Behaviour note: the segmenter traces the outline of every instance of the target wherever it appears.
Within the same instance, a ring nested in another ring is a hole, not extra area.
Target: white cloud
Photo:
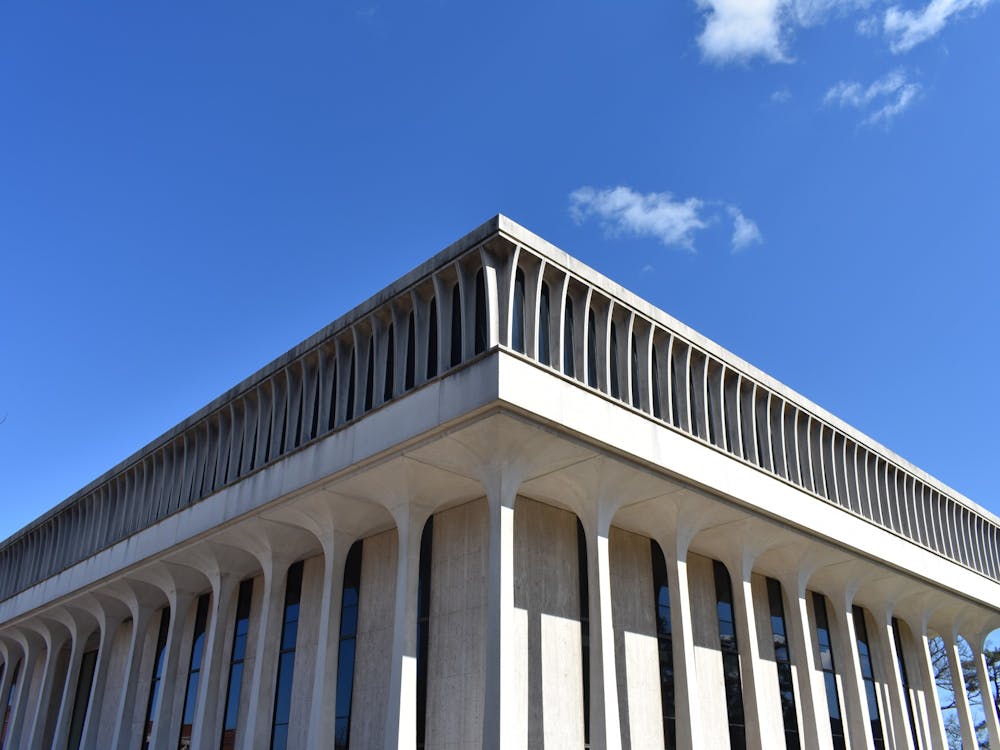
[[[782,88],[774,91],[770,96],[770,102],[777,104],[787,103],[792,97],[791,91],[787,88]]]
[[[731,240],[733,252],[738,252],[753,244],[757,244],[763,242],[763,237],[756,223],[744,215],[739,209],[734,206],[728,206],[728,212],[733,220],[733,231]]]
[[[693,238],[695,232],[708,226],[701,214],[704,202],[696,198],[676,201],[670,193],[639,193],[626,186],[618,186],[613,188],[598,190],[591,187],[581,187],[570,194],[570,214],[578,224],[592,216],[597,217],[609,233],[623,233],[656,238],[663,244],[669,246],[678,246],[693,250]]]
[[[782,62],[787,61],[782,38],[782,0],[698,0],[699,7],[707,11],[705,27],[697,41],[705,59],[718,63],[741,62],[760,57],[772,62]]]
[[[744,215],[737,207],[723,203],[705,201],[698,198],[676,199],[669,193],[640,193],[627,186],[599,189],[587,186],[570,193],[570,216],[579,224],[590,218],[597,218],[607,233],[613,236],[621,234],[655,238],[667,246],[678,246],[694,252],[694,234],[717,221],[720,208],[724,208],[733,221],[732,246],[734,252],[763,241],[762,235],[755,222]],[[642,270],[646,272],[654,270],[652,266],[645,266]]]
[[[868,112],[863,124],[886,124],[911,106],[921,91],[920,85],[909,80],[903,69],[897,69],[866,86],[856,81],[840,81],[830,88],[824,96],[824,105],[836,104],[842,107],[851,107]]]
[[[907,52],[917,45],[931,38],[940,32],[954,15],[966,11],[976,11],[986,7],[991,0],[931,0],[925,7],[918,11],[905,10],[894,5],[887,10],[884,17],[883,27],[886,35],[890,37],[890,48],[895,53]]]

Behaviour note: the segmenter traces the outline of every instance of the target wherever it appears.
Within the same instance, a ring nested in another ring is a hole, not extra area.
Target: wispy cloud
[[[777,104],[787,103],[792,97],[791,91],[786,87],[773,91],[770,96],[770,102]]]
[[[857,81],[841,81],[832,86],[824,96],[824,104],[830,105],[834,104],[844,107],[851,107],[868,113],[862,122],[869,125],[886,124],[909,108],[919,95],[921,88],[918,83],[910,81],[904,70],[898,68],[866,86]]]
[[[773,62],[785,62],[789,59],[785,53],[782,35],[782,0],[698,0],[698,6],[706,11],[705,26],[697,41],[705,59],[716,63],[745,62],[758,57]]]
[[[890,39],[890,48],[895,53],[907,52],[917,45],[937,35],[946,25],[953,16],[967,11],[971,13],[985,8],[992,0],[931,0],[928,4],[918,11],[903,9],[895,5],[887,10],[884,17],[883,27],[886,34]]]
[[[607,232],[614,234],[625,233],[638,236],[655,237],[663,244],[693,249],[694,233],[708,225],[701,216],[704,204],[700,199],[675,200],[670,193],[653,193],[641,194],[624,185],[600,190],[590,187],[581,187],[570,194],[570,214],[578,224],[590,217],[598,217]]]
[[[711,203],[695,197],[676,199],[671,193],[663,192],[640,193],[627,186],[600,189],[586,186],[573,191],[569,197],[571,216],[578,224],[595,217],[610,236],[625,234],[658,239],[663,245],[683,248],[693,252],[695,234],[716,220],[719,206],[724,206],[733,222],[732,246],[734,251],[762,241],[762,236],[756,224],[735,207],[715,202]]]
[[[728,206],[728,212],[733,221],[733,230],[731,239],[733,252],[738,252],[754,244],[758,244],[763,241],[763,237],[756,223],[747,217],[736,206]]]

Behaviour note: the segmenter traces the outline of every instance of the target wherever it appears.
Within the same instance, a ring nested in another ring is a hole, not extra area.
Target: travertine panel
[[[383,747],[387,707],[389,703],[389,682],[391,659],[398,545],[398,531],[392,530],[364,539],[363,546],[359,606],[355,678],[353,692],[350,737],[350,747],[367,748]]]
[[[434,518],[431,570],[426,729],[426,747],[444,750],[462,750],[482,743],[485,672],[486,581],[488,520],[486,499],[481,499],[437,514]]]
[[[706,750],[726,750],[730,747],[727,706],[719,636],[717,603],[712,559],[695,554],[688,554],[688,568],[695,650],[695,664],[698,680],[698,696],[703,735]]]
[[[612,527],[609,538],[612,605],[618,690],[623,748],[664,748],[661,696],[650,539]]]
[[[118,627],[111,641],[111,654],[108,664],[107,676],[103,683],[104,697],[97,736],[97,746],[104,748],[112,746],[116,717],[123,688],[124,672],[131,637],[132,621],[125,621]]]
[[[524,498],[518,498],[514,515],[514,609],[525,611],[527,621],[527,642],[515,643],[515,654],[524,648],[528,654],[527,707],[528,746],[534,748],[558,748],[581,747],[584,739],[580,589],[576,518],[574,514]]]

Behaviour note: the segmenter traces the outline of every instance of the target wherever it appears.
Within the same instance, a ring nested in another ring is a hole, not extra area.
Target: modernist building
[[[971,642],[984,679],[983,635],[1000,624],[1000,520],[804,398],[503,216],[497,216],[240,384],[19,532],[0,546],[0,650],[4,748],[353,748],[597,748],[943,750],[946,740],[927,639],[942,635],[955,670],[959,635]],[[966,748],[976,747],[968,699],[958,679],[958,710]],[[991,747],[1000,748],[997,715],[986,711]]]

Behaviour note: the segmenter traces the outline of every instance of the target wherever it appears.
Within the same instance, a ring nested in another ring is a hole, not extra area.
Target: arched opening
[[[567,297],[566,302],[563,331],[563,370],[566,375],[570,377],[575,377],[574,343],[573,334],[574,325],[573,318],[573,304],[571,299]]]
[[[457,283],[453,286],[451,298],[451,330],[450,353],[450,366],[453,367],[459,364],[462,358],[462,314],[460,288],[459,284]]]
[[[511,344],[513,349],[521,353],[525,353],[525,279],[523,271],[519,267],[515,274],[513,296]]]
[[[334,737],[334,750],[348,750],[350,737],[350,725],[356,649],[357,639],[363,541],[359,540],[353,543],[346,558],[342,598],[338,650]]]
[[[426,725],[430,620],[432,557],[434,519],[432,515],[427,519],[421,534],[418,568],[417,619],[417,712],[416,716],[417,746],[418,750],[424,750],[426,739]]]
[[[394,360],[395,349],[394,328],[391,322],[387,329],[386,340],[385,373],[384,376],[383,401],[387,401],[392,398],[394,390],[394,371],[395,367]]]
[[[618,353],[617,330],[615,322],[613,320],[610,325],[610,348],[609,352],[610,386],[611,395],[615,398],[621,399],[621,393],[618,362]]]
[[[594,388],[598,388],[597,363],[597,352],[596,329],[595,314],[593,308],[588,309],[588,329],[587,352],[587,384]]]
[[[366,371],[364,406],[364,411],[367,412],[372,408],[374,395],[374,339],[370,336],[368,344]]]
[[[641,404],[639,380],[639,365],[637,344],[637,340],[634,332],[631,336],[630,355],[630,375],[631,397],[632,404],[635,408],[639,408]]]
[[[539,362],[546,365],[550,365],[550,339],[549,330],[550,308],[550,295],[549,286],[543,282],[541,289],[539,307],[538,334],[538,358]]]
[[[485,352],[488,342],[488,316],[486,300],[485,273],[482,268],[477,272],[475,284],[475,334],[474,349],[476,354]]]
[[[349,360],[347,396],[345,415],[345,420],[349,421],[354,418],[355,406],[356,376],[356,353],[352,347]]]
[[[436,376],[438,371],[438,333],[439,323],[436,299],[432,297],[429,307],[428,340],[426,370],[426,376],[428,380]]]
[[[408,317],[405,362],[404,385],[404,389],[409,390],[415,385],[415,319],[413,311],[411,310]]]

